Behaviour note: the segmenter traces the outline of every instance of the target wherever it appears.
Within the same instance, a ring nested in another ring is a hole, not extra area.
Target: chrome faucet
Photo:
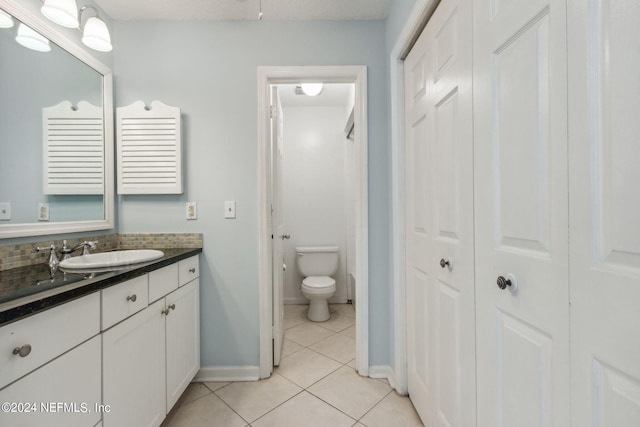
[[[63,246],[60,252],[63,257],[63,260],[70,258],[72,253],[80,249],[83,249],[83,255],[89,255],[89,249],[96,249],[98,241],[85,241],[70,249],[67,245],[67,240],[63,240]]]

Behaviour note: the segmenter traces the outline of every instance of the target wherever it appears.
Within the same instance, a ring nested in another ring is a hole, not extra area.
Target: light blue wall
[[[114,34],[115,106],[125,106],[139,99],[149,103],[155,99],[182,108],[186,179],[185,194],[175,196],[119,196],[119,232],[203,232],[204,238],[201,273],[202,366],[259,365],[259,334],[257,270],[257,67],[261,65],[366,65],[368,69],[370,320],[370,364],[387,366],[390,362],[390,205],[388,127],[388,65],[384,21],[276,22],[182,22],[116,21]],[[237,220],[224,220],[223,200],[237,200]],[[185,201],[198,202],[198,220],[185,221]]]
[[[410,13],[416,2],[416,0],[392,0],[388,17],[386,21],[386,33],[387,53],[390,54],[408,18]]]

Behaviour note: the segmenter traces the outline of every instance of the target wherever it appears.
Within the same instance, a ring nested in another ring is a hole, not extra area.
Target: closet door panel
[[[569,32],[574,35],[569,41],[570,135],[570,227],[572,235],[570,250],[571,279],[572,403],[574,424],[601,427],[640,426],[640,333],[637,328],[640,323],[640,224],[639,169],[640,149],[637,139],[640,129],[637,113],[640,109],[640,68],[639,45],[635,34],[640,26],[640,9],[636,3],[605,0],[598,2],[569,1]]]
[[[473,168],[471,60],[471,7],[469,3],[456,0],[446,0],[441,2],[405,62],[407,135],[406,148],[407,282],[408,302],[409,394],[426,426],[475,426],[475,358],[473,228]]]
[[[502,1],[481,0],[474,2],[474,153],[476,244],[476,281],[478,426],[569,426],[569,342],[568,245],[566,107],[566,28],[564,2],[560,1]]]
[[[433,367],[433,299],[431,295],[433,278],[427,261],[433,258],[431,216],[429,203],[433,198],[431,191],[430,168],[429,123],[432,119],[428,114],[426,98],[432,89],[428,76],[432,67],[427,54],[427,37],[423,34],[418,40],[405,62],[406,102],[406,117],[405,130],[406,136],[405,190],[406,198],[406,253],[408,388],[412,400],[417,411],[426,424],[429,415],[434,413],[435,385]]]

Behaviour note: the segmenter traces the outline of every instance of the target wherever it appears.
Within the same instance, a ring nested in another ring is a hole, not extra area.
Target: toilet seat
[[[302,285],[308,288],[317,289],[328,288],[335,285],[335,280],[328,276],[310,276],[303,279]]]

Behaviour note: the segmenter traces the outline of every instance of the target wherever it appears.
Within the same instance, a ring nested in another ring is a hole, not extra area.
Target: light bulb
[[[315,96],[319,94],[323,89],[323,84],[321,83],[302,83],[301,86],[302,90],[306,95],[311,96]]]

